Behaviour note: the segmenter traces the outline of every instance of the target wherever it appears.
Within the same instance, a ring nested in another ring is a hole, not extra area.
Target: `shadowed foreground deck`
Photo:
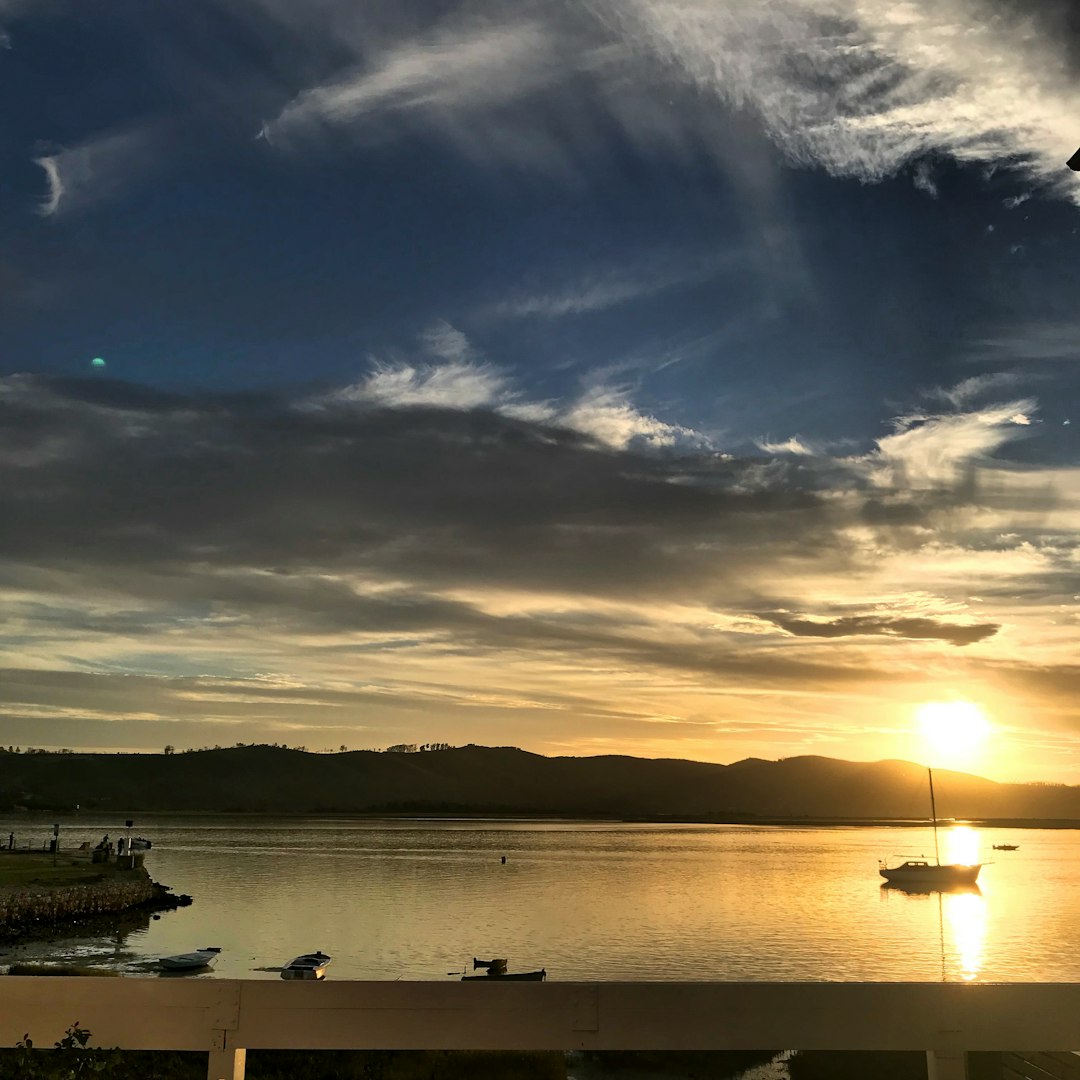
[[[0,1045],[12,1045],[28,1031],[37,1045],[50,1045],[76,1019],[93,1033],[95,1046],[208,1051],[208,1080],[243,1080],[246,1049],[684,1050],[790,1048],[805,1050],[925,1050],[932,1080],[959,1080],[967,1075],[966,1052],[975,1050],[1070,1049],[1080,1046],[1080,984],[730,983],[553,983],[295,982],[225,980],[39,978],[10,976],[0,979]]]

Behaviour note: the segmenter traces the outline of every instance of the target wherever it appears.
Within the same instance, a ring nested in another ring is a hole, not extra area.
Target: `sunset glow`
[[[1079,137],[1075,35],[1015,1],[612,0],[526,5],[490,0],[205,1],[188,21],[179,4],[0,1],[0,44],[9,110],[0,266],[0,745],[145,752],[258,742],[333,751],[435,743],[515,746],[544,756],[629,756],[729,764],[749,758],[929,761],[1003,781],[1075,784],[1080,745],[1076,684],[1080,532],[1079,291],[1080,176],[1064,164]]]
[[[919,707],[917,715],[921,736],[929,751],[930,764],[961,768],[972,766],[981,758],[990,730],[989,722],[979,705],[966,701],[929,702]]]
[[[944,862],[965,865],[973,865],[980,862],[980,844],[978,831],[967,826],[956,826],[942,833],[942,857]]]

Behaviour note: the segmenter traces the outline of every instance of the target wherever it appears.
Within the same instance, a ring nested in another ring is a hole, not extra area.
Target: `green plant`
[[[0,1051],[0,1080],[88,1080],[93,1077],[102,1077],[108,1080],[187,1080],[205,1076],[205,1055],[173,1052],[123,1051],[117,1048],[90,1048],[91,1032],[75,1021],[54,1044],[51,1049],[37,1049],[28,1033],[10,1050]]]

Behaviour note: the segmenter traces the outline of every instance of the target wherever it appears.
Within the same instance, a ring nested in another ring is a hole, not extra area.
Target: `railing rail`
[[[740,983],[563,983],[287,982],[206,978],[95,978],[11,976],[0,979],[0,1045],[11,1046],[27,1031],[38,1045],[51,1045],[74,1020],[92,1032],[94,1045],[136,1049],[207,1051],[210,1080],[242,1080],[246,1049],[731,1050],[763,1049],[927,1051],[931,1075],[944,1080],[966,1076],[965,1052],[977,1050],[1069,1050],[1080,1047],[1080,984]]]

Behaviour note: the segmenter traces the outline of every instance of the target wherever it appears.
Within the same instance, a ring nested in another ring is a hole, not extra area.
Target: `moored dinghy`
[[[281,969],[281,978],[289,980],[297,979],[310,980],[317,980],[325,978],[325,969],[332,961],[332,957],[317,950],[316,952],[297,956]]]
[[[546,977],[546,968],[535,971],[511,973],[507,971],[508,960],[499,958],[488,961],[473,958],[473,970],[485,969],[483,975],[470,975],[462,974],[461,981],[544,981]]]
[[[205,947],[188,953],[159,958],[158,964],[161,969],[167,971],[175,971],[196,970],[208,967],[212,967],[221,951],[221,947]]]

